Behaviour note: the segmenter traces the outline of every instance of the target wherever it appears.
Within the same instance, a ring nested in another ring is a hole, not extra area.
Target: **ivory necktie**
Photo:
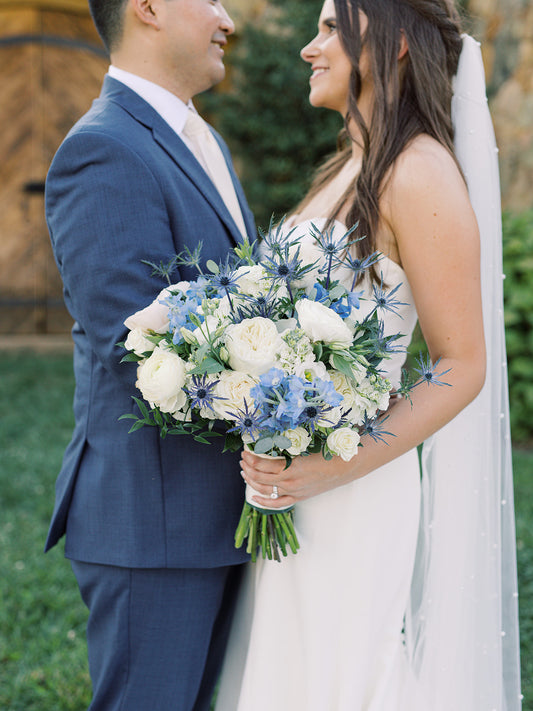
[[[183,132],[190,144],[195,156],[213,182],[243,237],[246,237],[246,228],[230,174],[223,154],[216,140],[205,121],[194,111],[189,108],[188,117]]]

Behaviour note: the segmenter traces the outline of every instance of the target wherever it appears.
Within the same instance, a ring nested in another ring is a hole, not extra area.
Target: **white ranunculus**
[[[260,317],[255,317],[250,319],[245,319],[239,323],[229,326],[227,330],[226,346],[229,354],[229,363],[232,369],[254,376],[260,376],[276,365],[276,353],[280,350],[282,343],[275,324],[271,320]]]
[[[341,427],[331,432],[327,439],[327,444],[331,452],[335,455],[339,456],[345,461],[349,461],[357,454],[360,437],[358,432],[348,427]]]
[[[171,351],[157,346],[150,357],[140,364],[137,371],[137,379],[136,386],[141,391],[143,398],[149,402],[152,407],[157,406],[163,412],[173,413],[183,407],[186,402],[187,396],[183,390],[186,374],[185,362],[176,354]]]
[[[283,431],[283,436],[287,437],[291,442],[291,446],[286,451],[292,456],[297,456],[306,451],[311,441],[311,437],[307,430],[302,427],[296,427],[296,428]]]
[[[216,397],[213,401],[213,407],[220,419],[227,419],[232,417],[228,413],[234,413],[244,408],[246,400],[250,408],[252,404],[252,399],[250,395],[250,389],[258,382],[253,378],[245,373],[231,370],[226,370],[217,375],[218,381],[214,389],[213,393]]]
[[[308,381],[312,382],[315,378],[319,378],[323,380],[330,380],[328,372],[324,363],[320,361],[314,361],[309,358],[303,362],[295,365],[294,371],[297,376]]]
[[[146,337],[146,332],[139,328],[135,328],[130,331],[124,345],[127,350],[132,351],[138,356],[142,356],[147,352],[152,352],[156,345]]]
[[[343,347],[351,345],[353,337],[352,331],[338,314],[320,302],[311,301],[310,299],[302,299],[297,302],[295,306],[297,312],[300,325],[311,341],[316,342],[320,341],[332,345],[337,345]]]

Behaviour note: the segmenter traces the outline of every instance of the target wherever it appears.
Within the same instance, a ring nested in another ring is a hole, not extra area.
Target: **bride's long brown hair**
[[[348,139],[348,120],[355,122],[362,138],[363,157],[360,173],[334,206],[329,217],[331,222],[348,205],[346,224],[351,227],[359,223],[354,235],[365,238],[357,243],[357,256],[366,257],[376,250],[376,233],[380,217],[379,204],[386,180],[396,159],[413,139],[420,134],[427,134],[437,140],[453,154],[453,131],[451,117],[452,79],[456,71],[462,44],[460,32],[460,19],[452,0],[334,0],[339,38],[352,66],[347,115],[344,128],[338,136],[338,152],[319,169],[308,193],[297,208],[297,213],[339,172],[352,155]],[[363,46],[368,54],[374,89],[374,102],[370,125],[366,124],[358,108],[357,101],[361,91],[362,81],[359,65]],[[401,64],[398,59],[402,33],[407,41],[408,51]],[[360,32],[359,9],[368,17],[368,25],[363,37]]]

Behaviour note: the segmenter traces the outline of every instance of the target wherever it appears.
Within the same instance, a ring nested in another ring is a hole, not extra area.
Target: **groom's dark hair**
[[[113,51],[118,45],[122,36],[124,16],[124,10],[128,0],[88,0],[90,12],[97,30],[108,52]]]

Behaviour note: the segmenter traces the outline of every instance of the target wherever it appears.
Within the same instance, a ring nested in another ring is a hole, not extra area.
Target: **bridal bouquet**
[[[158,426],[163,437],[169,434],[188,434],[203,443],[225,431],[225,450],[236,451],[244,446],[258,455],[284,457],[289,466],[292,457],[321,452],[326,459],[336,455],[347,461],[356,455],[363,431],[380,440],[384,433],[376,417],[388,407],[391,384],[380,372],[381,362],[388,357],[399,334],[385,336],[379,310],[397,307],[394,291],[374,287],[374,306],[365,317],[359,317],[361,292],[354,291],[359,275],[378,260],[377,253],[363,261],[349,257],[350,232],[337,239],[333,230],[312,229],[312,241],[303,241],[282,227],[284,222],[264,235],[261,253],[257,256],[249,243],[238,246],[224,263],[206,262],[207,274],[200,271],[200,249],[175,257],[169,265],[150,265],[169,279],[173,268],[184,263],[198,267],[198,279],[170,284],[145,308],[125,320],[129,333],[123,347],[129,351],[123,360],[138,361],[136,385],[143,398],[134,398],[141,413],[123,415],[134,420],[131,432],[145,425]],[[264,558],[280,560],[280,554],[298,550],[291,509],[262,509],[252,499],[254,492],[249,487],[235,538],[236,548],[246,542],[253,561],[260,546]]]

